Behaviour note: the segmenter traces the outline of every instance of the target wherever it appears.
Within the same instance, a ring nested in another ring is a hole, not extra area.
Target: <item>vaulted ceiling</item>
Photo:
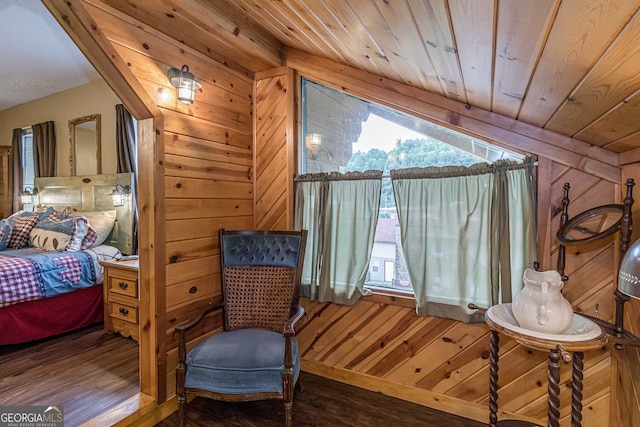
[[[0,111],[87,83],[100,77],[81,52],[73,43],[62,28],[39,0],[0,0],[0,55],[3,59],[0,63],[0,73],[3,77],[0,87]]]
[[[300,0],[296,1],[250,0],[105,0],[98,3],[117,9],[207,55],[215,58],[242,73],[254,73],[285,64],[287,49],[301,50],[486,110],[620,153],[640,148],[640,0]]]

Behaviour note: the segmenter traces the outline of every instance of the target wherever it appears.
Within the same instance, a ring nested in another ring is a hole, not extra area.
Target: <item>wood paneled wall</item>
[[[115,60],[125,63],[145,93],[157,106],[163,119],[163,126],[155,150],[162,154],[164,189],[163,199],[157,202],[164,214],[164,222],[155,226],[164,228],[164,267],[166,274],[166,286],[154,295],[154,313],[160,335],[154,339],[157,357],[153,366],[157,366],[157,396],[160,401],[174,392],[173,377],[166,373],[176,367],[171,358],[175,350],[173,326],[191,318],[195,312],[212,301],[220,298],[220,281],[218,267],[218,228],[252,228],[254,223],[253,204],[253,75],[230,68],[191,49],[187,49],[184,44],[138,22],[133,18],[105,2],[89,1],[84,3],[85,8],[117,53]],[[204,87],[196,94],[196,103],[189,105],[178,103],[175,88],[168,82],[167,71],[172,67],[180,68],[185,63]],[[215,330],[218,326],[214,318],[206,328]],[[124,7],[124,3],[116,2],[113,6]]]
[[[256,75],[255,88],[255,169],[255,228],[267,230],[284,230],[293,228],[293,183],[296,167],[296,151],[295,120],[296,114],[293,94],[296,89],[293,70],[283,67],[269,72],[261,72]]]
[[[148,369],[157,370],[151,393],[160,403],[173,393],[173,368],[176,364],[174,325],[190,319],[196,311],[220,297],[218,228],[283,228],[292,226],[293,176],[295,169],[295,71],[314,80],[457,130],[465,129],[487,141],[538,157],[540,256],[543,269],[554,268],[557,247],[555,240],[564,181],[572,183],[570,213],[575,214],[592,206],[621,200],[621,174],[615,154],[546,131],[391,81],[292,50],[287,51],[287,67],[253,76],[239,65],[219,63],[214,51],[203,54],[161,31],[139,24],[132,3],[115,0],[82,0],[79,12],[104,55],[90,59],[98,69],[134,77],[130,80],[105,76],[110,85],[127,85],[114,91],[125,100],[132,92],[140,98],[128,106],[134,113],[153,106],[155,145],[144,143],[146,168],[140,178],[155,182],[140,203],[144,218],[147,210],[159,211],[144,227],[141,245],[162,255],[160,264],[148,263],[152,271],[141,271],[141,280],[150,305],[141,348]],[[478,420],[488,420],[488,328],[485,324],[469,325],[443,319],[417,316],[411,302],[377,296],[364,298],[352,308],[304,301],[309,315],[300,329],[303,369]],[[502,341],[500,373],[500,409],[506,413],[543,424],[546,413],[546,354],[526,348],[505,337]],[[628,350],[614,367],[615,379],[611,381],[612,361],[609,348],[585,354],[584,426],[609,425],[609,418],[630,421],[636,399],[618,399],[613,408],[627,413],[610,415],[612,383],[626,396],[637,387],[639,363],[637,350]],[[566,270],[570,277],[565,293],[578,311],[592,313],[598,303],[601,317],[611,319],[616,252],[614,240],[568,253]],[[187,64],[203,85],[193,105],[179,104],[166,76],[167,69]],[[220,330],[220,315],[214,315],[193,335],[193,344]],[[565,425],[569,412],[569,366],[562,366],[563,393],[562,414]],[[629,320],[639,323],[637,303],[628,313]]]

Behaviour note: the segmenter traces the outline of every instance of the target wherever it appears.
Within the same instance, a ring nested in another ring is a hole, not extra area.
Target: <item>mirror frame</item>
[[[76,145],[75,126],[87,122],[94,121],[96,125],[96,172],[87,175],[98,175],[102,174],[102,158],[101,154],[102,150],[101,145],[101,114],[93,114],[91,115],[85,116],[69,120],[68,124],[69,132],[69,139],[70,149],[69,160],[71,176],[77,176],[76,169]]]
[[[608,204],[589,209],[577,215],[571,219],[559,229],[556,235],[556,238],[562,245],[567,246],[576,245],[593,241],[610,236],[621,229],[621,225],[625,212],[625,206],[621,204]],[[582,222],[586,220],[591,219],[602,213],[619,211],[620,217],[618,220],[606,229],[582,239],[569,239],[567,234],[571,231],[579,227]]]

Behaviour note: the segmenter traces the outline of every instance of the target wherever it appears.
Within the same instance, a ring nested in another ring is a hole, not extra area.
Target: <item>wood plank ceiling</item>
[[[231,68],[244,73],[262,71],[285,63],[287,47],[304,51],[481,108],[619,153],[640,148],[640,0],[299,0],[295,1],[251,0],[210,1],[206,0],[134,0],[127,2],[108,0],[109,4],[170,35],[208,56],[214,55]]]

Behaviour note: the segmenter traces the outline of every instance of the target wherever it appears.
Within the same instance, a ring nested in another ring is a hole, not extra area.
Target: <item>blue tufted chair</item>
[[[298,347],[294,329],[295,324],[305,313],[298,304],[307,231],[227,231],[220,229],[220,252],[223,301],[206,309],[190,323],[175,328],[178,338],[179,363],[176,372],[176,388],[180,426],[186,426],[187,395],[196,395],[224,401],[244,401],[270,399],[282,399],[284,403],[285,425],[291,426],[294,388],[297,384],[300,367]],[[218,309],[223,309],[224,331],[205,340],[186,354],[186,333],[192,329],[212,311]]]

